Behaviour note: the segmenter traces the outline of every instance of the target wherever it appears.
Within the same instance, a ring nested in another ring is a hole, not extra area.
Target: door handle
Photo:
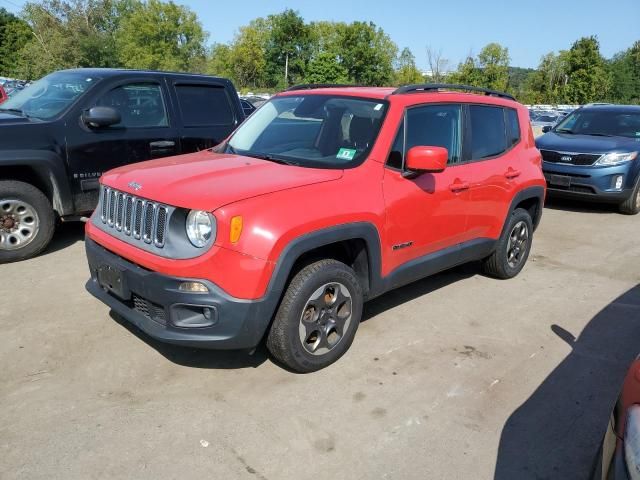
[[[509,170],[503,174],[508,179],[512,179],[516,178],[521,175],[521,171],[509,168]]]
[[[152,142],[149,144],[152,149],[166,149],[173,148],[175,147],[175,143],[174,141],[166,140],[159,140],[161,141],[156,141]]]
[[[469,183],[463,182],[455,182],[448,187],[452,192],[457,193],[464,191],[469,189],[470,187]]]

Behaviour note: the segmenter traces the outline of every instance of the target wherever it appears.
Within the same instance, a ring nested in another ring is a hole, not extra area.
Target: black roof
[[[103,78],[118,76],[126,74],[145,75],[157,75],[174,76],[200,78],[205,78],[209,79],[214,78],[222,80],[229,80],[224,78],[211,75],[198,74],[181,72],[160,71],[150,70],[121,69],[115,68],[77,68],[75,69],[60,70],[63,72],[74,72],[92,75]]]
[[[604,111],[614,113],[625,113],[636,114],[640,113],[640,105],[631,105],[609,104],[588,104],[582,107],[582,109],[587,110],[600,111]]]

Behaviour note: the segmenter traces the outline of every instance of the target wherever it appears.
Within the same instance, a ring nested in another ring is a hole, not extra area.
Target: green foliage
[[[506,91],[509,79],[508,70],[510,59],[508,49],[496,43],[490,43],[482,49],[478,56],[478,66],[481,72],[481,76],[483,85],[488,88],[500,91]]]
[[[410,49],[404,48],[400,54],[396,63],[395,80],[395,85],[403,85],[420,83],[425,82],[421,72],[417,67],[415,62],[415,58]]]
[[[569,103],[582,104],[601,100],[606,97],[611,85],[611,79],[605,66],[605,62],[600,53],[599,43],[594,36],[581,38],[574,43],[568,54],[567,61],[567,71],[568,81],[564,91],[564,96]]]
[[[267,41],[266,50],[268,73],[272,78],[272,82],[286,88],[292,83],[299,83],[303,79],[310,52],[310,37],[309,28],[305,23],[302,17],[295,11],[289,9],[279,14],[269,16],[268,21],[271,27]]]
[[[32,35],[29,25],[23,20],[8,12],[4,9],[0,7],[0,75],[12,77],[17,75],[18,71],[17,67],[20,62],[20,52],[31,39]]]
[[[640,103],[640,41],[636,41],[631,48],[623,52],[617,53],[609,63],[609,69],[612,80],[612,87],[610,93],[610,100],[620,103]]]
[[[150,0],[134,4],[132,9],[123,19],[116,40],[117,54],[120,64],[127,68],[132,68],[197,72],[204,70],[206,35],[195,13],[188,8],[169,1]]]
[[[342,65],[336,55],[330,52],[326,51],[318,54],[309,62],[306,72],[305,82],[310,83],[327,83],[342,84],[349,83],[349,77],[347,69]]]

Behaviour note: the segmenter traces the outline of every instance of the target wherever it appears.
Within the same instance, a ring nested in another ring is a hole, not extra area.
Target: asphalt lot
[[[352,348],[338,364],[312,375],[294,375],[275,366],[260,349],[253,357],[240,353],[196,351],[159,344],[110,316],[108,309],[85,292],[86,269],[81,224],[65,224],[46,255],[26,262],[0,266],[0,478],[5,479],[285,479],[585,479],[626,369],[640,348],[640,218],[619,215],[609,208],[596,208],[569,203],[557,203],[545,210],[529,263],[519,278],[503,282],[481,276],[472,264],[411,285],[370,302]]]

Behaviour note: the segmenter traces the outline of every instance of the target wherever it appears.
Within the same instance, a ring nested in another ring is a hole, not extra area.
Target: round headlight
[[[191,210],[188,215],[186,222],[186,229],[187,235],[190,241],[195,247],[202,248],[208,244],[215,236],[216,231],[215,221],[208,212],[196,210]]]

